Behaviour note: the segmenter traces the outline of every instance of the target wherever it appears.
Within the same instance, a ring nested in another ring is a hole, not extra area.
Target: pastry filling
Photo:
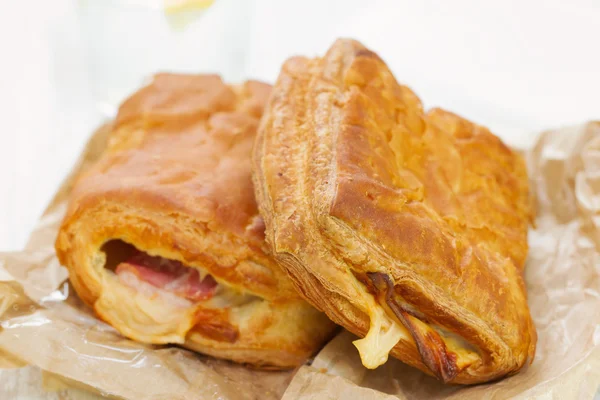
[[[174,337],[180,337],[190,330],[210,339],[228,342],[237,341],[238,329],[230,323],[232,308],[245,305],[257,299],[257,296],[241,293],[219,282],[211,275],[202,269],[187,266],[179,261],[148,254],[121,240],[111,240],[101,247],[106,256],[105,268],[110,271],[120,284],[133,291],[135,299],[130,299],[120,294],[118,302],[131,305],[138,310],[135,315],[130,312],[132,321],[137,322],[128,327],[138,332],[143,329],[145,335],[149,330],[148,324],[161,328],[164,334],[146,336],[146,341],[164,343],[168,338],[171,343]],[[138,321],[146,316],[149,318],[142,328]],[[124,293],[120,290],[113,293]],[[129,336],[137,336],[134,332]],[[179,342],[184,339],[175,339]]]
[[[388,354],[399,340],[411,340],[415,344],[423,362],[439,380],[450,382],[460,371],[469,366],[480,361],[480,356],[475,348],[458,335],[437,326],[424,322],[424,317],[411,307],[396,297],[393,284],[388,276],[382,273],[368,273],[361,281],[371,294],[371,300],[378,305],[369,307],[370,323],[369,331],[365,337],[354,342],[360,354],[363,364],[368,368],[375,368],[387,361]]]
[[[134,254],[125,261],[116,266],[115,273],[123,284],[137,288],[135,281],[141,281],[185,299],[195,302],[207,300],[214,296],[218,285],[214,278],[209,274],[202,276],[197,269],[187,267],[180,262],[156,256],[152,256],[138,250]]]
[[[353,343],[359,352],[362,364],[367,368],[374,369],[383,364],[387,361],[389,353],[400,340],[410,340],[410,336],[404,327],[398,324],[386,314],[384,310],[378,305],[372,294],[367,291],[364,285],[356,280],[356,287],[362,299],[362,303],[367,305],[367,309],[370,319],[370,324],[368,333],[364,338],[354,341]]]

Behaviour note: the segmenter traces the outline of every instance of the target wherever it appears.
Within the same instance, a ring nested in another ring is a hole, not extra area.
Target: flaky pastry
[[[377,55],[354,40],[338,40],[322,59],[292,58],[284,64],[263,117],[254,151],[254,179],[259,207],[265,220],[268,243],[305,298],[339,324],[362,338],[355,342],[365,366],[373,369],[386,361],[389,354],[446,382],[469,384],[493,380],[517,371],[535,354],[536,332],[530,316],[522,274],[527,253],[527,232],[530,216],[525,161],[486,129],[439,108],[424,113],[420,99],[408,88],[399,84],[383,61]]]
[[[286,274],[273,260],[264,241],[264,223],[258,213],[251,180],[251,151],[257,126],[270,90],[270,85],[251,81],[236,87],[226,86],[218,76],[160,74],[121,106],[106,150],[97,164],[78,180],[71,194],[67,212],[56,242],[56,250],[61,263],[68,268],[73,285],[79,295],[103,319],[129,338],[152,344],[176,343],[209,355],[269,368],[289,368],[303,363],[334,331],[333,323],[298,296]]]

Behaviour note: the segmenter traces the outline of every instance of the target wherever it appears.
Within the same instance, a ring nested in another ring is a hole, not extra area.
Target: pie
[[[251,80],[239,86],[227,86],[218,76],[160,74],[121,105],[106,149],[98,163],[79,178],[70,196],[68,209],[56,241],[56,250],[61,263],[68,268],[72,284],[81,298],[94,309],[98,316],[129,338],[151,344],[178,344],[206,354],[267,368],[290,368],[301,364],[331,336],[336,326],[298,295],[286,273],[273,259],[264,240],[264,223],[258,212],[251,179],[251,153],[257,127],[270,91],[269,85]]]
[[[519,371],[535,354],[536,332],[528,309],[523,270],[528,248],[527,232],[532,213],[529,206],[527,173],[523,158],[486,129],[443,109],[424,110],[421,101],[408,87],[399,84],[379,56],[354,40],[337,40],[323,58],[292,57],[284,64],[263,115],[253,154],[254,180],[259,209],[265,221],[267,240],[277,260],[285,267],[302,296],[340,325],[362,338],[354,343],[366,368],[375,368],[385,362],[389,354],[445,382],[468,384],[493,380]]]

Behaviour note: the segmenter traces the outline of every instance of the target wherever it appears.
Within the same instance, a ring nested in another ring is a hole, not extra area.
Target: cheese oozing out
[[[359,352],[362,363],[366,368],[374,369],[383,364],[387,361],[389,353],[396,344],[401,340],[410,340],[411,336],[404,326],[399,324],[387,315],[383,308],[378,305],[374,298],[358,280],[354,279],[355,287],[363,303],[367,305],[367,310],[370,320],[369,330],[367,334],[364,338],[352,342]]]
[[[404,328],[389,318],[381,308],[376,308],[370,315],[370,327],[368,333],[364,338],[352,342],[358,350],[361,358],[362,364],[367,368],[374,369],[386,362],[390,351],[405,335]]]
[[[450,352],[456,356],[455,364],[458,369],[462,369],[477,363],[481,360],[478,350],[460,336],[440,326],[432,326],[411,315],[406,315],[415,331],[411,333],[404,324],[398,322],[387,314],[387,309],[379,304],[373,294],[368,291],[366,286],[354,279],[356,289],[362,304],[366,304],[366,311],[370,319],[369,329],[365,337],[353,342],[359,352],[363,366],[373,370],[387,361],[389,353],[401,339],[418,345],[418,338],[412,334],[420,336],[435,335],[441,340],[443,348],[436,347],[432,348],[437,351]]]

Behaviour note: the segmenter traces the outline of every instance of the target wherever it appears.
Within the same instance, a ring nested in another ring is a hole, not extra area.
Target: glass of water
[[[245,50],[248,46],[249,18],[252,1],[223,0],[79,0],[77,9],[91,88],[96,106],[105,117],[114,117],[119,104],[156,72],[218,73],[231,82],[242,81],[243,75]]]

